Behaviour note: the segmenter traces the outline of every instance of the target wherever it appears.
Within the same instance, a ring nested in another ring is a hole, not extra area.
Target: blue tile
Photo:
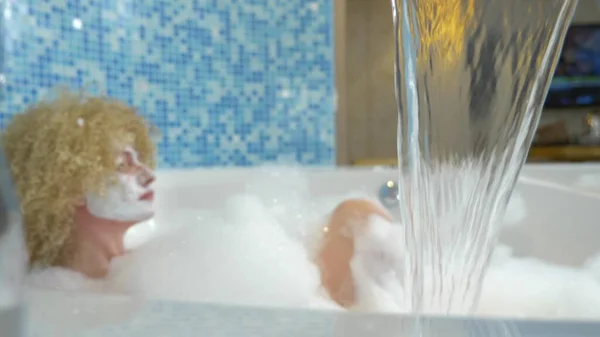
[[[248,166],[293,160],[300,165],[329,165],[335,162],[335,133],[332,1],[328,0],[201,0],[42,0],[9,1],[10,15],[3,22],[4,41],[3,68],[6,76],[5,107],[0,113],[0,127],[4,127],[12,115],[44,96],[50,88],[60,84],[86,88],[93,93],[104,93],[132,104],[162,131],[159,146],[159,163],[160,167]]]

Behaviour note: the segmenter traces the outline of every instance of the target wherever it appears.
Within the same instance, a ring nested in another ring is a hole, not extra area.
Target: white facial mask
[[[152,191],[150,187],[145,187],[140,183],[138,175],[133,175],[121,173],[117,173],[117,184],[108,188],[106,195],[101,196],[92,194],[88,195],[87,200],[87,206],[90,213],[97,217],[111,220],[122,221],[141,221],[152,217],[154,213],[153,205],[153,201],[149,200],[140,200],[140,197],[146,193]],[[131,155],[134,164],[150,172],[152,171],[144,166],[138,161],[136,151],[128,147],[125,151]],[[122,158],[117,160],[124,160]]]

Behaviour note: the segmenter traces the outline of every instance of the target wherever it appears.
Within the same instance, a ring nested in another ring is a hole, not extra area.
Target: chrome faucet
[[[0,336],[7,337],[21,337],[25,335],[24,328],[23,283],[27,270],[27,256],[25,242],[23,234],[23,223],[19,205],[11,179],[11,175],[3,154],[0,150]]]
[[[394,209],[399,207],[399,193],[398,184],[391,179],[383,184],[379,190],[379,199],[383,206],[389,210]]]

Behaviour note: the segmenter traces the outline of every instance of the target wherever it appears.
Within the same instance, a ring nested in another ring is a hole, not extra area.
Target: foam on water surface
[[[585,266],[586,270],[599,282],[600,282],[600,252],[595,256],[594,256],[588,260]]]
[[[327,296],[320,286],[319,273],[312,258],[324,221],[335,205],[348,196],[311,197],[307,191],[274,199],[273,195],[255,193],[251,187],[233,198],[220,209],[206,211],[199,220],[197,211],[172,215],[178,230],[168,231],[125,256],[114,261],[109,278],[101,282],[88,280],[80,275],[60,268],[33,272],[28,280],[32,287],[106,293],[134,293],[137,298],[155,298],[263,306],[312,308],[340,310]],[[590,261],[585,268],[570,269],[531,259],[519,259],[513,256],[510,247],[498,246],[492,255],[490,270],[484,281],[478,314],[483,315],[558,318],[600,319],[600,257]],[[404,254],[402,242],[402,225],[373,216],[368,228],[357,237],[355,255],[351,264],[357,288],[358,301],[355,310],[382,312],[404,312],[410,310],[404,297]],[[65,313],[60,317],[72,317],[65,312],[78,312],[81,302],[61,302],[61,296],[36,297],[33,293],[33,310],[41,310],[39,302],[43,297],[46,306],[59,304]],[[522,223],[526,213],[522,201],[517,197],[509,203],[505,224],[510,227]],[[98,309],[95,314],[99,317],[115,318],[110,307]],[[302,177],[285,177],[291,185]],[[259,184],[269,184],[270,177]]]
[[[399,224],[393,224],[378,216],[371,216],[368,228],[355,236],[355,253],[350,265],[355,284],[357,302],[354,308],[364,311],[395,312],[405,311],[405,301],[402,284],[404,260],[403,246],[397,243],[402,242],[402,229]]]
[[[486,276],[478,309],[478,314],[509,317],[548,319],[567,319],[600,320],[600,282],[584,269],[577,269],[549,264],[532,258],[514,259],[505,260],[491,267]]]
[[[318,295],[319,281],[318,272],[315,265],[311,263],[306,250],[300,241],[291,238],[278,223],[260,200],[251,196],[239,196],[231,199],[227,207],[210,221],[205,223],[191,223],[183,229],[160,240],[155,241],[120,259],[121,264],[129,259],[129,264],[135,266],[128,271],[139,276],[141,290],[146,296],[180,300],[205,301],[246,305],[303,307],[309,305],[314,297]],[[152,261],[150,267],[145,262]]]

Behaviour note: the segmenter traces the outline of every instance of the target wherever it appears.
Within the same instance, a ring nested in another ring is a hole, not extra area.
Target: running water
[[[528,151],[566,31],[578,0],[392,0],[392,5],[396,38],[396,95],[398,102],[398,148],[402,221],[405,226],[406,262],[405,289],[412,311],[419,313],[468,314],[475,310],[484,276],[496,241],[497,227]]]

